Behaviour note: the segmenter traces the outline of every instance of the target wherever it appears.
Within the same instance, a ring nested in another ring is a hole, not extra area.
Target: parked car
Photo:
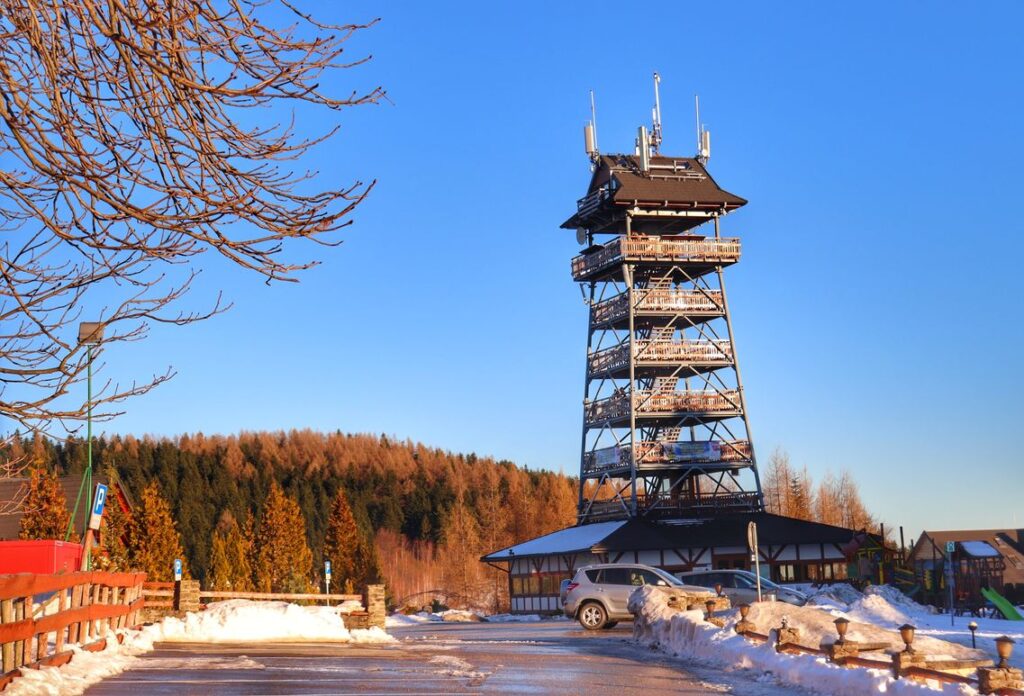
[[[629,597],[638,586],[649,585],[687,589],[694,592],[704,592],[705,588],[688,586],[663,570],[641,564],[599,564],[580,568],[572,579],[563,585],[562,593],[563,611],[567,617],[577,620],[587,630],[609,629],[622,620],[632,620],[632,616],[627,607]]]
[[[757,576],[750,571],[736,569],[733,570],[697,571],[676,574],[682,582],[714,590],[715,585],[721,584],[723,594],[729,598],[732,605],[757,602]],[[772,596],[777,601],[802,606],[807,602],[807,596],[799,591],[784,587],[762,577],[761,582],[762,598],[771,601]]]

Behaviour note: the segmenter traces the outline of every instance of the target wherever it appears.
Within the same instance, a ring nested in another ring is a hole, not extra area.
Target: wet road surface
[[[584,632],[577,624],[564,621],[547,621],[539,623],[430,624],[388,629],[399,643],[379,645],[269,643],[241,645],[207,644],[158,644],[153,652],[140,657],[136,667],[95,685],[86,692],[91,696],[154,696],[192,694],[582,694],[589,696],[728,693],[746,696],[786,693],[778,687],[690,665],[634,644],[629,622],[604,632]]]

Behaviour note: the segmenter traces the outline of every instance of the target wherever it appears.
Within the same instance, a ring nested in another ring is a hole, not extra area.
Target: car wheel
[[[618,623],[618,621],[607,621],[603,626],[602,628],[608,630],[606,629],[611,629],[615,627]]]
[[[578,620],[583,627],[588,630],[598,630],[605,626],[607,619],[607,614],[603,606],[595,602],[587,602],[580,610],[578,616]]]

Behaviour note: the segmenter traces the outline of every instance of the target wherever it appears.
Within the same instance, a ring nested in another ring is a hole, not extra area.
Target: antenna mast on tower
[[[658,72],[653,73],[655,103],[652,109],[652,128],[649,142],[655,156],[660,153],[660,145],[662,141],[662,121],[661,117],[659,89],[660,79]]]

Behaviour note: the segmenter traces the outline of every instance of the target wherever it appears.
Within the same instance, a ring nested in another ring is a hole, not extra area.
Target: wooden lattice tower
[[[647,153],[632,156],[592,154],[594,172],[587,195],[578,201],[578,212],[562,226],[576,231],[584,250],[572,260],[572,275],[580,283],[589,307],[589,317],[578,513],[580,523],[631,517],[678,518],[716,513],[764,510],[722,271],[740,259],[740,240],[721,236],[720,219],[747,202],[721,189],[709,175],[701,158],[673,158]]]

